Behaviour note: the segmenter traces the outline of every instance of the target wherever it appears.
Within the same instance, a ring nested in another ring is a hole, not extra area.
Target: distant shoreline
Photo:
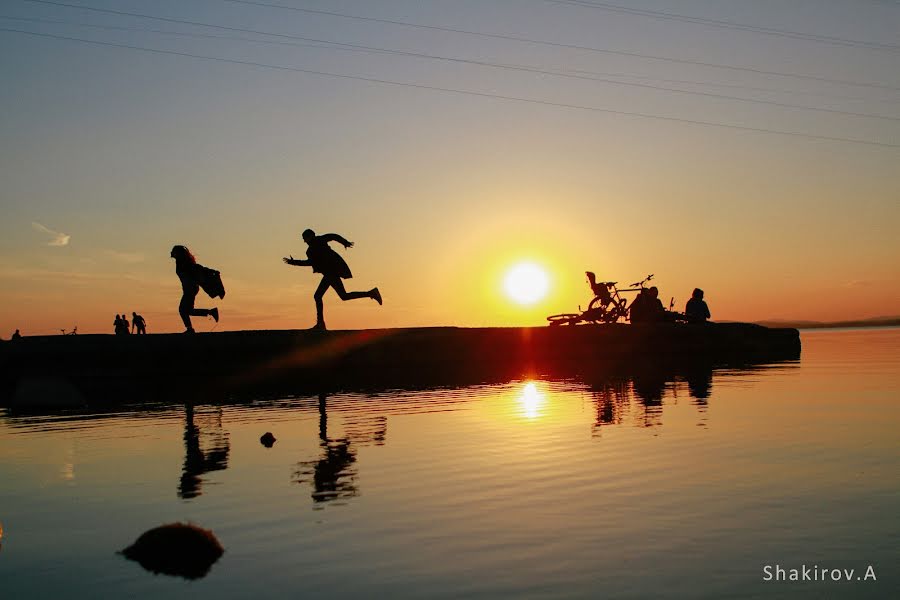
[[[818,329],[851,328],[869,328],[900,327],[900,318],[891,318],[889,319],[873,319],[827,322],[803,321],[760,321],[755,323],[766,327],[777,328]]]

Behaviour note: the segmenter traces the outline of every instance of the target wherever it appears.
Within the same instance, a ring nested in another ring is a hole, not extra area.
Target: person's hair
[[[309,237],[315,237],[315,232],[311,229],[307,229],[303,231],[301,235],[302,239],[306,240]]]
[[[658,288],[655,286],[649,288],[649,292],[651,297],[657,297],[658,295]]]
[[[196,264],[196,260],[194,256],[186,246],[181,245],[177,245],[172,248],[170,256],[176,259],[177,262],[185,261],[191,264]]]
[[[704,291],[703,290],[699,288],[695,288],[693,291],[692,296],[693,298],[702,299],[704,295]]]

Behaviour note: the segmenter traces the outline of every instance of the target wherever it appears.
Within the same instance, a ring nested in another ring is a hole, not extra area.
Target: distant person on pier
[[[13,340],[17,340],[21,339],[22,336],[21,335],[19,329],[16,329],[14,333],[12,334],[11,339]]]
[[[352,274],[344,259],[327,244],[331,242],[337,242],[349,249],[354,244],[337,234],[325,234],[318,237],[313,230],[307,229],[302,234],[302,239],[308,244],[307,255],[307,260],[301,260],[295,259],[291,256],[283,259],[286,264],[294,266],[311,266],[314,273],[322,273],[322,279],[314,294],[317,314],[317,321],[313,329],[326,329],[323,313],[323,297],[329,288],[334,288],[338,295],[343,301],[360,298],[371,298],[381,305],[383,300],[377,287],[365,292],[346,292],[342,279],[352,278]]]
[[[219,322],[219,312],[217,307],[210,309],[201,309],[195,308],[195,300],[200,288],[200,269],[195,258],[186,246],[177,245],[172,248],[170,255],[176,262],[176,272],[181,282],[183,294],[179,306],[179,314],[186,328],[184,333],[194,333],[190,316],[212,316],[215,321]]]
[[[691,299],[686,303],[685,314],[688,323],[705,323],[711,316],[709,309],[704,299],[704,291],[696,287],[693,291]]]
[[[133,311],[132,328],[132,333],[135,333],[135,329],[138,335],[147,333],[146,328],[146,322],[144,318],[140,315]]]

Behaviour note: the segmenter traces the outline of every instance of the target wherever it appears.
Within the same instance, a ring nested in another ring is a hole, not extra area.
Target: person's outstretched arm
[[[318,237],[326,242],[334,241],[341,244],[346,248],[351,248],[354,244],[341,236],[337,234],[332,233],[328,233]]]
[[[293,259],[292,255],[289,257],[284,257],[283,260],[286,264],[293,266],[310,266],[310,262],[307,260]]]

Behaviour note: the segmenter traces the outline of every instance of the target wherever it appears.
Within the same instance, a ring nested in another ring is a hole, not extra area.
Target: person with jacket
[[[333,288],[342,301],[360,298],[371,298],[382,306],[382,298],[377,286],[366,292],[357,291],[353,292],[346,291],[342,280],[352,278],[352,274],[347,264],[340,255],[329,246],[329,242],[338,242],[346,248],[351,248],[354,244],[337,234],[331,233],[317,236],[313,230],[307,229],[302,234],[302,238],[307,245],[307,260],[301,260],[295,259],[291,256],[283,259],[286,264],[293,266],[311,266],[314,273],[321,273],[322,279],[314,294],[317,316],[316,325],[312,328],[322,330],[326,329],[323,312],[323,297],[329,288]]]
[[[212,316],[215,321],[219,322],[219,312],[217,307],[210,309],[201,309],[195,308],[195,300],[200,289],[198,265],[196,259],[187,247],[182,245],[177,245],[172,248],[170,255],[176,262],[176,271],[182,286],[182,296],[179,306],[179,314],[186,328],[184,333],[194,333],[190,316]]]

